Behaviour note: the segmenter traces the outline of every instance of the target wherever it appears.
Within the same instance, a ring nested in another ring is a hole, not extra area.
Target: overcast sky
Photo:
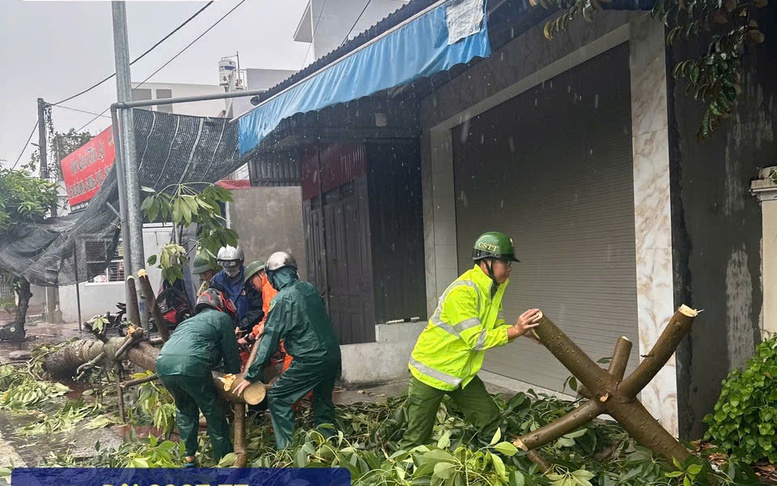
[[[54,103],[85,89],[114,71],[111,5],[110,1],[62,1],[0,0],[0,111],[0,163],[7,166],[13,165],[37,119],[37,97]],[[247,0],[216,27],[149,81],[156,82],[218,84],[218,61],[224,56],[240,53],[241,67],[299,70],[313,59],[307,44],[294,42],[292,37],[308,0]],[[143,52],[207,3],[203,1],[179,1],[127,1],[127,8],[130,55],[132,59]],[[239,2],[239,0],[219,0],[164,43],[132,67],[132,81],[141,81],[163,64]],[[116,85],[113,79],[92,91],[63,105],[99,114],[116,100]],[[95,116],[54,107],[53,118],[56,131],[80,128]],[[110,125],[110,118],[102,118],[88,127],[94,134]],[[33,147],[28,145],[20,163],[26,162]]]

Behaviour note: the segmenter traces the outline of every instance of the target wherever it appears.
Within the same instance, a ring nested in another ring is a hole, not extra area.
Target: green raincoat
[[[271,282],[279,292],[271,303],[264,334],[260,342],[256,358],[244,378],[251,382],[256,381],[283,338],[286,352],[294,358],[290,366],[268,392],[267,397],[278,448],[286,448],[291,440],[294,426],[294,417],[291,405],[312,391],[314,420],[316,424],[334,423],[334,405],[332,401],[332,391],[341,371],[341,358],[338,340],[324,304],[313,285],[300,281],[294,268],[286,267],[272,273]]]
[[[180,436],[186,447],[186,456],[194,456],[197,450],[197,433],[200,410],[206,418],[209,436],[213,445],[214,459],[218,461],[222,457],[233,450],[229,434],[229,429],[224,412],[217,402],[218,395],[211,373],[223,360],[224,370],[228,373],[240,373],[240,360],[232,321],[228,315],[213,309],[205,309],[179,325],[162,348],[156,360],[156,371],[163,385],[168,389],[175,400],[177,411],[176,419]]]

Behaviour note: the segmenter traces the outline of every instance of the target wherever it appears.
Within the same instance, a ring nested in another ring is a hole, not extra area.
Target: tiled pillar
[[[424,202],[424,220],[427,288],[427,312],[432,314],[443,291],[458,276],[457,259],[454,183],[451,132],[448,128],[436,128],[431,130],[429,138],[431,149],[431,156],[425,164],[422,171]]]
[[[639,344],[639,355],[647,354],[660,335],[674,311],[668,127],[667,80],[664,31],[662,24],[647,14],[632,21],[630,27],[631,69],[632,134],[634,179],[635,233]],[[678,435],[677,383],[675,356],[668,363],[642,392],[641,401],[656,419],[674,436]]]
[[[760,178],[751,182],[751,189],[753,193],[761,201],[762,215],[762,287],[764,301],[763,306],[763,330],[769,333],[777,333],[777,182],[772,175],[777,173],[777,166],[761,170]]]

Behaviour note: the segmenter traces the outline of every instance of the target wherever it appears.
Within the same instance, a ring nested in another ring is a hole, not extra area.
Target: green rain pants
[[[328,364],[322,364],[300,363],[297,359],[293,360],[290,366],[267,393],[268,403],[277,449],[285,449],[291,443],[295,422],[294,414],[291,406],[312,391],[313,395],[313,410],[314,422],[316,426],[323,424],[335,424],[335,412],[332,394],[336,380],[340,373],[339,352],[336,360]]]
[[[223,410],[217,401],[218,393],[212,379],[208,377],[196,377],[177,375],[159,376],[161,382],[174,398],[177,410],[176,420],[181,440],[184,442],[187,456],[194,456],[198,448],[197,440],[200,410],[207,421],[207,431],[213,447],[214,460],[218,462],[222,457],[233,451],[229,427]]]
[[[500,411],[490,394],[486,390],[485,385],[477,376],[463,388],[459,387],[451,391],[440,390],[423,383],[411,376],[409,383],[409,387],[407,403],[408,421],[407,429],[400,443],[401,449],[409,449],[415,446],[429,444],[436,420],[436,416],[442,399],[445,394],[450,395],[454,402],[463,412],[466,419],[478,429],[478,434],[481,440],[490,441],[501,420]]]

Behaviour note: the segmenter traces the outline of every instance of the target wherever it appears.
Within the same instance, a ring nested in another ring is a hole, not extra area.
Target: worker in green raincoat
[[[161,350],[156,361],[156,372],[160,380],[174,398],[177,410],[176,419],[180,437],[185,445],[186,467],[195,467],[195,455],[198,445],[197,436],[200,410],[206,419],[208,432],[213,448],[214,459],[218,461],[225,455],[233,451],[229,428],[224,412],[217,402],[218,394],[211,372],[222,362],[226,373],[240,373],[240,363],[234,329],[235,307],[221,292],[209,288],[198,298],[194,316],[180,323]]]
[[[299,280],[296,262],[292,256],[285,252],[276,252],[269,257],[266,266],[266,274],[269,282],[279,293],[272,301],[255,360],[235,390],[239,393],[252,382],[257,381],[270,358],[279,347],[279,340],[284,340],[286,352],[294,358],[290,366],[267,393],[268,403],[277,446],[280,450],[286,448],[291,440],[294,427],[294,417],[291,405],[312,391],[314,421],[316,425],[333,424],[335,417],[332,396],[335,382],[341,371],[341,357],[338,340],[323,301],[312,284]]]
[[[409,361],[410,377],[407,405],[408,426],[400,445],[404,450],[428,443],[431,437],[440,403],[444,395],[448,394],[464,413],[467,420],[477,427],[481,440],[489,442],[498,427],[501,418],[498,407],[477,375],[488,349],[503,346],[537,326],[541,316],[539,309],[530,309],[521,314],[513,326],[506,322],[503,313],[502,299],[509,280],[513,262],[517,262],[512,239],[500,232],[486,232],[478,238],[473,247],[474,266],[449,285],[440,299],[437,309],[416,342]]]

